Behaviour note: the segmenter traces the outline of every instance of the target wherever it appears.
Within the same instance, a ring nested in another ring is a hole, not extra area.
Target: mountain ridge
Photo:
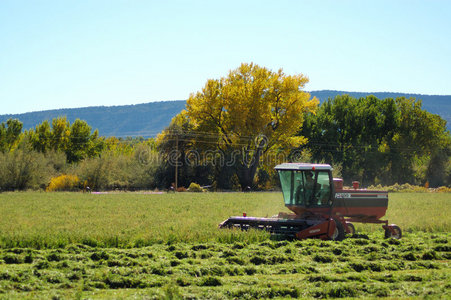
[[[68,120],[72,123],[78,118],[84,120],[94,129],[98,129],[101,136],[113,136],[120,137],[133,136],[154,137],[168,125],[173,117],[185,108],[186,100],[174,100],[170,101],[151,102],[127,105],[101,106],[93,106],[77,108],[68,108],[30,112],[18,114],[8,114],[0,115],[0,122],[4,122],[10,118],[18,119],[24,124],[23,128],[26,130],[33,128],[45,120],[51,121],[53,118],[66,116]],[[422,100],[423,108],[432,113],[437,114],[447,121],[447,128],[451,131],[451,95],[432,95],[386,92],[352,92],[332,90],[322,90],[318,91],[309,91],[312,97],[315,96],[322,102],[337,95],[348,94],[353,97],[360,98],[369,95],[373,95],[380,99],[402,97],[412,97]]]

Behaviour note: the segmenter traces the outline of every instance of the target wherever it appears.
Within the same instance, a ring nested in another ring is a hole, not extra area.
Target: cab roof
[[[283,163],[278,165],[274,168],[277,170],[311,170],[309,171],[316,170],[332,170],[331,166],[327,164],[320,164],[300,163]]]

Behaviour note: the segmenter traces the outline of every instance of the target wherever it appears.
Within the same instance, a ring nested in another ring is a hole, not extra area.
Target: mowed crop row
[[[165,194],[122,193],[101,194],[21,192],[0,194],[0,248],[29,247],[37,249],[65,247],[70,244],[76,243],[99,247],[142,247],[160,243],[195,242],[256,242],[268,239],[269,235],[263,232],[241,232],[218,229],[218,224],[229,216],[240,215],[245,212],[250,216],[270,216],[286,210],[280,193],[175,193]],[[420,231],[425,232],[451,232],[451,195],[438,193],[396,193],[390,194],[389,206],[386,218],[392,223],[399,225],[405,233]],[[380,225],[356,225],[357,230],[364,233],[378,232],[383,236],[383,231]]]
[[[219,243],[215,242],[199,243],[156,244],[152,246],[131,249],[99,248],[78,244],[70,245],[64,248],[39,250],[22,248],[0,249],[0,297],[10,298],[77,299],[108,298],[161,299],[185,298],[210,299],[255,299],[289,297],[323,298],[346,297],[425,297],[429,296],[446,298],[451,296],[451,275],[449,263],[451,256],[451,237],[447,234],[414,233],[401,240],[384,239],[374,233],[367,236],[355,236],[340,242],[314,240],[292,241],[276,241]]]
[[[218,229],[218,223],[232,215],[271,216],[285,210],[280,193],[187,193],[158,195],[134,193],[93,194],[71,193],[27,193],[0,193],[0,298],[14,299],[107,298],[171,299],[176,298],[245,299],[293,297],[312,298],[360,297],[445,297],[451,297],[451,275],[449,262],[451,258],[450,211],[450,194],[391,194],[387,218],[402,227],[405,234],[401,240],[384,239],[381,225],[356,225],[359,233],[340,242],[315,240],[291,241],[274,241],[266,232],[223,230]]]

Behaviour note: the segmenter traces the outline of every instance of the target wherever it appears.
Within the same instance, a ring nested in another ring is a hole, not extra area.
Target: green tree
[[[175,169],[177,164],[177,187],[188,187],[193,181],[203,185],[212,182],[210,176],[213,172],[212,161],[199,155],[205,147],[197,149],[196,146],[206,146],[197,144],[195,140],[208,138],[208,134],[195,132],[193,123],[189,119],[186,112],[182,112],[173,118],[169,126],[165,129],[157,136],[156,143],[162,162],[157,173],[157,182],[159,186],[166,188],[175,183]]]
[[[421,101],[417,101],[414,99],[398,98],[396,101],[400,116],[398,129],[392,140],[388,145],[391,148],[393,157],[392,162],[392,173],[396,182],[409,182],[418,184],[423,183],[427,180],[423,171],[427,168],[427,162],[434,154],[438,154],[446,149],[450,138],[449,132],[446,129],[446,121],[442,119],[439,115],[432,114],[423,109]],[[418,164],[423,164],[425,168],[420,168],[421,174],[415,174],[415,166],[418,170]]]
[[[309,141],[306,147],[310,149],[314,160],[342,164],[344,177],[348,184],[353,180],[360,180],[367,184],[377,183],[392,184],[396,182],[401,183],[423,183],[426,179],[426,170],[432,154],[441,153],[441,159],[433,159],[433,165],[440,161],[443,165],[446,161],[440,149],[445,149],[449,139],[449,134],[446,130],[446,123],[437,115],[432,114],[422,109],[421,102],[414,99],[399,98],[395,100],[390,98],[380,100],[373,96],[357,99],[344,94],[324,102],[320,107],[316,115],[308,114],[299,135],[309,137]]]
[[[115,137],[109,137],[105,139],[104,146],[104,151],[113,155],[128,154],[134,153],[133,152],[133,146],[128,143],[126,143],[119,139]]]
[[[302,91],[309,79],[302,74],[296,75],[285,75],[281,69],[275,72],[252,63],[250,64],[243,64],[238,68],[230,72],[226,78],[208,80],[205,86],[201,91],[191,95],[188,100],[186,110],[190,121],[194,126],[194,131],[209,137],[208,143],[204,143],[204,147],[220,151],[228,160],[237,154],[239,158],[234,165],[234,171],[238,176],[242,188],[253,185],[254,178],[259,164],[264,155],[277,149],[280,151],[287,150],[306,142],[304,138],[294,136],[303,120],[305,112],[314,112],[318,103],[317,98],[311,99],[307,92]]]
[[[0,152],[10,151],[16,146],[20,139],[21,133],[22,133],[23,123],[16,119],[7,119],[6,125],[3,121],[0,125]]]
[[[97,129],[91,134],[91,127],[84,121],[77,119],[72,125],[67,121],[66,117],[60,117],[52,120],[51,124],[46,120],[35,127],[36,128],[26,133],[34,150],[42,153],[46,153],[50,151],[59,152],[64,152],[69,163],[77,162],[85,158],[90,157],[98,156],[104,147],[105,143],[103,138],[99,138]]]
[[[67,147],[65,151],[69,163],[76,162],[88,157],[93,157],[99,154],[103,148],[103,140],[99,140],[97,129],[91,135],[91,127],[84,121],[77,119],[70,127],[70,133],[68,138]]]
[[[438,149],[432,154],[430,159],[427,165],[426,175],[426,179],[430,187],[437,187],[442,186],[451,185],[451,146],[448,142],[448,146],[443,148]]]
[[[42,153],[46,153],[50,148],[50,143],[52,134],[51,132],[51,128],[49,123],[47,119],[40,124],[35,126],[35,131],[31,130],[27,133],[30,135],[30,141],[33,148],[35,150]]]
[[[52,126],[49,145],[52,150],[56,151],[64,151],[67,149],[70,135],[70,124],[66,117],[60,117],[52,119]]]

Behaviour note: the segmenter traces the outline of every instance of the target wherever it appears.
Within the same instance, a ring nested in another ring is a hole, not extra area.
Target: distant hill
[[[175,101],[153,102],[143,104],[116,106],[102,106],[51,110],[11,115],[0,115],[0,122],[3,122],[10,118],[18,118],[24,125],[24,129],[30,129],[41,123],[45,120],[49,120],[61,116],[66,116],[68,120],[72,123],[77,119],[85,120],[93,129],[98,129],[101,136],[113,136],[120,137],[133,136],[154,137],[167,126],[168,126],[172,118],[185,108],[186,100]]]
[[[66,116],[71,123],[77,118],[84,120],[94,129],[98,129],[101,136],[111,136],[122,137],[133,136],[154,137],[168,125],[173,117],[185,108],[186,100],[175,101],[153,102],[134,105],[112,106],[102,106],[66,109],[51,110],[18,114],[0,115],[0,122],[4,122],[10,118],[15,118],[20,120],[24,125],[24,129],[30,129],[41,123],[45,120],[49,120],[61,116]],[[423,108],[432,113],[438,114],[447,121],[448,130],[451,130],[451,95],[447,96],[441,96],[397,93],[370,93],[323,90],[310,92],[312,96],[315,96],[322,102],[337,95],[348,94],[357,98],[364,97],[368,95],[374,95],[380,99],[402,97],[400,96],[411,97],[422,100]]]

